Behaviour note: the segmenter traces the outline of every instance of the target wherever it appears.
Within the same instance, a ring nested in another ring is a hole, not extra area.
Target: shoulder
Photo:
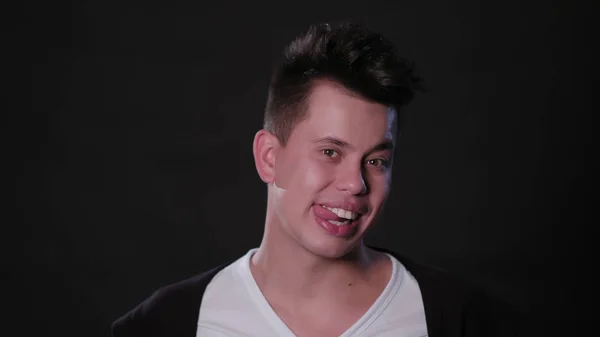
[[[203,295],[207,286],[218,272],[225,268],[230,263],[226,263],[187,279],[160,288],[127,313],[120,317],[111,324],[112,337],[157,336],[188,336],[190,329],[194,329]]]
[[[400,262],[407,272],[411,274],[417,282],[425,298],[434,294],[436,300],[441,302],[452,301],[456,304],[467,300],[472,294],[474,290],[473,286],[468,284],[454,274],[440,268],[418,262],[408,257],[393,251],[387,249],[376,247],[370,247],[376,250],[390,255]]]
[[[466,336],[518,336],[517,331],[522,331],[523,325],[520,312],[508,302],[492,294],[481,286],[442,269],[417,262],[404,256],[388,250],[378,249],[393,256],[400,261],[417,282],[419,286],[428,321],[434,322],[430,328],[443,327],[445,331],[464,331]]]

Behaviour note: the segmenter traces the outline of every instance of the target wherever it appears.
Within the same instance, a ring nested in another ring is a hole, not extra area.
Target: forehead
[[[368,148],[384,141],[395,140],[396,111],[388,106],[367,100],[334,83],[327,81],[321,81],[315,85],[309,96],[307,104],[307,117],[297,125],[291,136],[305,140],[313,138],[326,137],[336,137],[348,142],[358,148],[363,147]]]

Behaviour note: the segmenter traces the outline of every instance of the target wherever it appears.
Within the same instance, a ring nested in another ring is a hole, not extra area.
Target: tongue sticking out
[[[338,215],[334,213],[320,205],[314,205],[313,208],[315,215],[316,215],[320,218],[327,220],[343,221],[347,220],[347,219],[339,217]]]

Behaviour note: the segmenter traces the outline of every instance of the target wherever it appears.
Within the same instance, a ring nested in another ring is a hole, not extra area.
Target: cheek
[[[327,185],[334,173],[334,168],[326,162],[319,161],[318,159],[306,155],[304,160],[295,161],[289,168],[290,172],[289,178],[290,186],[292,186],[303,193],[313,193]]]
[[[302,172],[305,186],[315,192],[327,186],[331,178],[334,174],[332,168],[322,164],[314,162]]]
[[[288,214],[303,212],[303,207],[298,206],[303,205],[309,207],[314,200],[315,195],[325,188],[329,183],[333,175],[332,168],[315,161],[308,161],[298,162],[293,165],[288,166],[288,171],[282,174],[288,183],[285,193],[282,195],[283,207]]]
[[[375,174],[369,177],[369,182],[371,193],[374,199],[385,199],[390,190],[391,184],[391,174],[387,173],[383,174]]]

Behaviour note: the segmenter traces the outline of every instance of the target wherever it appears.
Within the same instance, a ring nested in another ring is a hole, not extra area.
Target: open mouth
[[[328,222],[337,226],[341,226],[350,224],[356,221],[361,215],[356,212],[346,210],[339,208],[332,208],[322,204],[320,206],[329,211],[337,216],[337,219],[327,219]]]
[[[318,224],[330,234],[336,236],[344,236],[344,237],[353,235],[357,230],[360,217],[361,219],[361,214],[352,211],[339,208],[334,208],[321,204],[315,204],[313,207],[313,211]]]

